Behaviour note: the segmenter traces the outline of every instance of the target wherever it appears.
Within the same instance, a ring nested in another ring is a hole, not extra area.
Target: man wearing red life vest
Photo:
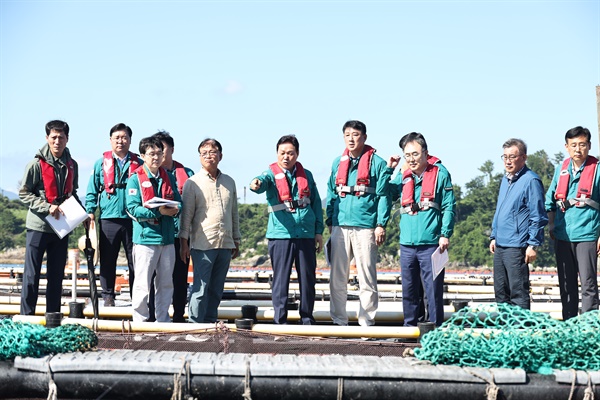
[[[20,311],[21,315],[34,315],[38,297],[38,291],[42,260],[45,252],[47,257],[46,266],[47,287],[46,292],[46,312],[59,312],[61,305],[62,283],[67,256],[69,234],[60,240],[45,219],[49,215],[58,219],[62,213],[61,205],[68,197],[73,196],[77,199],[78,177],[78,165],[71,157],[67,144],[69,136],[69,126],[66,122],[55,120],[46,123],[46,143],[37,153],[34,160],[27,165],[18,194],[22,202],[29,207],[26,222],[26,249]]]
[[[115,292],[116,266],[120,248],[124,249],[129,271],[129,286],[133,288],[135,276],[132,253],[133,244],[132,240],[133,230],[132,219],[127,215],[126,204],[126,193],[125,189],[129,178],[139,167],[143,162],[136,154],[129,151],[131,143],[132,131],[130,127],[122,123],[118,123],[110,129],[109,137],[111,146],[111,150],[104,153],[102,158],[96,161],[87,189],[86,200],[86,210],[93,222],[95,211],[99,209],[98,221],[100,229],[99,245],[100,267],[100,278],[104,306],[115,306]]]
[[[555,240],[555,252],[557,264],[562,307],[563,320],[578,316],[579,307],[578,274],[581,285],[581,313],[599,309],[599,297],[597,281],[597,258],[600,253],[600,182],[597,159],[589,154],[591,146],[591,134],[588,129],[578,126],[567,131],[565,138],[565,147],[570,155],[562,164],[557,166],[552,182],[547,192],[545,205],[548,212],[550,237]]]
[[[174,243],[175,249],[175,262],[173,272],[173,322],[186,322],[184,316],[187,299],[189,260],[183,261],[180,256],[180,242],[178,237],[179,229],[179,218],[175,218],[175,239]],[[163,143],[164,149],[164,159],[161,166],[174,176],[177,184],[177,189],[181,196],[183,193],[183,187],[188,178],[194,175],[194,172],[173,159],[174,145],[174,140],[167,131],[160,131],[153,135]],[[154,321],[154,287],[152,283],[149,297],[150,321]]]
[[[385,226],[389,218],[391,206],[388,192],[390,172],[384,160],[376,154],[374,149],[365,144],[367,137],[365,124],[355,120],[344,123],[342,130],[346,147],[342,155],[334,160],[328,184],[328,192],[326,214],[326,224],[331,233],[330,313],[334,323],[343,326],[349,324],[346,309],[350,261],[354,258],[356,264],[359,282],[359,304],[358,323],[362,326],[373,325],[378,303],[377,278],[376,264],[377,260],[377,247],[385,242]]]
[[[161,167],[164,158],[162,141],[154,137],[148,137],[140,140],[139,149],[144,164],[138,168],[128,181],[126,201],[128,213],[133,218],[133,257],[136,279],[132,291],[133,320],[137,322],[146,322],[150,317],[148,303],[150,285],[153,275],[156,274],[154,281],[155,287],[155,314],[157,322],[171,322],[169,310],[173,294],[173,283],[172,276],[175,259],[174,241],[175,233],[175,217],[178,213],[181,202],[181,197],[177,189],[174,177]],[[179,203],[164,204],[156,208],[148,202],[155,198]]]
[[[450,174],[438,159],[429,155],[426,140],[422,134],[413,132],[402,137],[398,145],[403,151],[407,167],[403,173],[399,173],[391,184],[390,190],[393,198],[401,197],[400,242],[400,257],[402,280],[402,297],[405,326],[416,326],[421,312],[423,291],[422,284],[426,296],[429,320],[438,326],[444,322],[443,297],[444,269],[434,278],[432,263],[432,255],[439,246],[440,252],[448,251],[449,239],[453,233],[455,213],[455,199]],[[395,168],[400,160],[401,156],[391,156],[388,167]]]
[[[277,324],[287,324],[287,306],[290,274],[295,263],[301,295],[299,310],[302,325],[311,325],[315,323],[313,315],[316,277],[316,253],[322,249],[323,215],[321,201],[312,173],[303,167],[297,160],[299,153],[299,143],[295,135],[287,135],[280,138],[276,146],[277,162],[270,165],[269,169],[251,181],[250,188],[253,192],[260,193],[266,192],[269,212],[269,218],[267,232],[268,245],[273,271],[272,300],[275,313],[273,321]]]
[[[503,144],[503,153],[502,158],[506,172],[501,182],[499,191],[498,200],[492,226],[489,249],[493,253],[494,267],[493,275],[494,281],[495,299],[497,303],[506,303],[519,306],[526,309],[530,309],[529,282],[529,271],[528,264],[534,261],[537,257],[537,249],[542,244],[544,235],[544,228],[549,221],[544,206],[544,191],[542,183],[538,175],[527,167],[526,163],[527,155],[527,146],[521,139],[510,139]]]

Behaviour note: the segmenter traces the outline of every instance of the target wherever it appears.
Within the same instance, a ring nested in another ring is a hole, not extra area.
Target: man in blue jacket
[[[540,177],[526,166],[527,148],[526,143],[519,139],[510,139],[503,144],[504,153],[501,157],[504,163],[506,173],[501,183],[496,210],[493,221],[490,246],[490,250],[494,255],[494,281],[495,299],[497,303],[507,303],[519,306],[526,309],[530,309],[529,284],[529,271],[528,264],[536,260],[538,247],[543,243],[544,228],[548,222],[544,204],[544,190]]]

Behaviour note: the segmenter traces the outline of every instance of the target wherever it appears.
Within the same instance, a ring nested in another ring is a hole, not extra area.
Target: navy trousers
[[[530,309],[529,280],[529,269],[525,259],[525,255],[526,247],[520,248],[516,248],[496,246],[493,259],[494,266],[493,271],[495,298],[497,303],[506,303],[519,306],[526,309]]]
[[[121,245],[123,246],[127,260],[129,273],[129,285],[132,295],[132,290],[134,283],[134,273],[132,252],[133,244],[133,233],[132,220],[128,218],[116,218],[112,219],[100,219],[99,223],[100,229],[99,247],[100,255],[100,280],[102,288],[102,298],[115,297],[115,285],[117,260]]]
[[[21,315],[34,315],[37,303],[41,270],[44,253],[47,255],[46,268],[47,287],[46,292],[46,312],[60,312],[61,307],[62,285],[64,274],[65,265],[67,261],[68,241],[68,235],[61,239],[54,233],[48,233],[31,230],[27,230],[26,237],[26,250],[20,311]]]
[[[293,263],[297,272],[301,297],[299,310],[302,324],[310,325],[315,323],[313,315],[315,296],[316,270],[316,251],[314,239],[269,239],[268,248],[273,270],[272,300],[275,313],[273,321],[277,324],[287,324],[287,304],[289,289],[289,281]]]
[[[434,281],[433,276],[431,256],[439,245],[432,245],[410,246],[401,245],[401,252],[400,256],[403,298],[404,326],[416,326],[423,314],[423,287],[427,300],[427,308],[430,321],[439,326],[444,322],[443,291],[445,270],[442,271]]]

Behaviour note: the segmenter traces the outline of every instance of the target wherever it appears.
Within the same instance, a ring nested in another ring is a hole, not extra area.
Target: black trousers
[[[133,244],[132,240],[133,234],[133,229],[132,220],[128,218],[116,218],[112,219],[100,219],[100,237],[99,241],[100,261],[100,280],[102,288],[102,298],[110,297],[115,298],[116,265],[121,245],[123,246],[126,255],[129,273],[129,287],[133,289],[134,279],[134,273],[132,252]]]
[[[44,253],[47,255],[46,270],[47,285],[46,292],[46,312],[59,312],[61,307],[62,285],[64,274],[65,265],[67,261],[68,241],[68,235],[61,239],[54,233],[48,233],[31,230],[27,230],[26,237],[26,250],[21,301],[20,314],[25,315],[34,315],[37,303],[41,270]]]

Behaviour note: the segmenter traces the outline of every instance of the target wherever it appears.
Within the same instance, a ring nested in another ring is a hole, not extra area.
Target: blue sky
[[[323,198],[332,160],[344,150],[341,128],[346,119],[359,119],[366,123],[369,142],[383,158],[399,153],[398,139],[412,130],[425,134],[431,153],[440,157],[460,186],[480,174],[477,168],[490,159],[500,172],[501,144],[510,137],[520,137],[528,143],[530,153],[543,149],[551,155],[563,150],[564,132],[580,124],[593,131],[593,153],[598,154],[595,86],[600,83],[600,1],[54,1],[0,0],[0,188],[16,192],[25,166],[44,142],[44,125],[50,119],[63,119],[71,125],[69,147],[80,168],[80,195],[84,193],[93,163],[110,147],[108,132],[113,125],[122,121],[133,128],[133,149],[137,150],[139,140],[164,128],[175,138],[175,158],[197,171],[200,166],[196,149],[202,139],[213,136],[223,144],[225,154],[220,168],[236,180],[240,198],[244,202],[244,187],[275,160],[275,143],[283,134],[296,134],[300,142],[300,162],[314,173]],[[266,201],[248,191],[245,200],[249,203]]]

